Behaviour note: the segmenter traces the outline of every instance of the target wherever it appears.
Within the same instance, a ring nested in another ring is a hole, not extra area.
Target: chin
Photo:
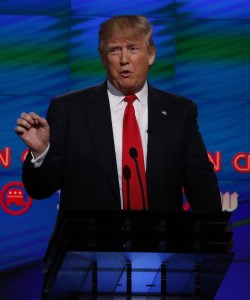
[[[138,88],[135,86],[128,85],[126,86],[122,85],[124,86],[120,86],[120,91],[124,94],[129,94],[138,92]]]

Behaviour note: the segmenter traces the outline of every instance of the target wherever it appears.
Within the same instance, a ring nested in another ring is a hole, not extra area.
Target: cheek
[[[135,61],[134,60],[134,64],[138,71],[140,71],[140,73],[143,73],[148,70],[149,60],[147,59],[144,58],[146,57],[141,57],[141,58]]]
[[[108,62],[107,67],[106,69],[109,70],[110,73],[116,73],[118,68],[117,69],[117,64],[115,62],[111,61],[112,62]]]
[[[108,75],[113,75],[114,74],[114,70],[111,64],[107,64],[106,67],[106,71]]]
[[[148,66],[147,62],[144,61],[139,64],[141,65],[138,65],[138,72],[140,75],[140,76],[144,75],[146,76],[148,72]]]

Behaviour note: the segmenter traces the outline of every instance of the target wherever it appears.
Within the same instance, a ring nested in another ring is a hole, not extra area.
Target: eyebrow
[[[108,45],[109,50],[110,49],[115,48],[120,48],[124,46],[125,47],[139,47],[138,43],[134,42],[129,43],[125,44],[126,45],[120,44],[110,43],[110,45]]]

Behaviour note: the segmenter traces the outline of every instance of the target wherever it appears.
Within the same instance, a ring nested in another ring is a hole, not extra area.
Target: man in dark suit
[[[209,162],[204,144],[198,129],[196,105],[191,101],[182,97],[158,90],[148,84],[147,73],[155,58],[155,48],[152,38],[152,29],[146,18],[138,16],[118,16],[110,19],[101,25],[99,33],[99,52],[107,74],[107,80],[101,85],[82,90],[71,92],[57,97],[52,100],[45,119],[34,113],[23,113],[17,121],[16,132],[30,149],[23,166],[23,182],[30,197],[40,199],[48,197],[59,189],[61,193],[59,216],[68,210],[119,210],[125,208],[122,190],[123,164],[122,152],[123,118],[127,103],[123,101],[126,95],[135,94],[136,98],[133,105],[140,132],[144,163],[146,170],[146,186],[147,210],[181,211],[183,206],[182,193],[183,188],[193,211],[221,211],[221,201],[216,177],[213,171],[213,164]]]

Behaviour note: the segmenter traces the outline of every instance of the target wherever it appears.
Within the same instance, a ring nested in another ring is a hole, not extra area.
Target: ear
[[[155,60],[156,52],[155,51],[151,51],[153,52],[149,53],[149,58],[148,63],[149,67],[152,66]]]

